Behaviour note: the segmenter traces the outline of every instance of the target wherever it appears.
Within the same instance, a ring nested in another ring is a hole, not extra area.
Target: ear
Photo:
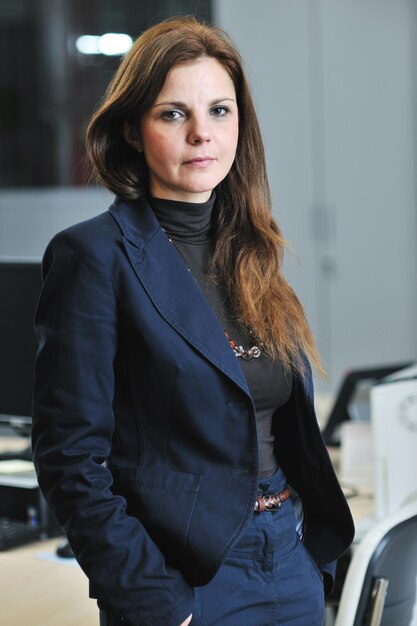
[[[142,147],[141,142],[139,131],[136,127],[131,125],[126,119],[123,124],[123,134],[124,138],[130,146],[139,152],[143,151]]]

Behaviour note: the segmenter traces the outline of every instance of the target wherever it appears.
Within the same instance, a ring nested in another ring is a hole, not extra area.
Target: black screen
[[[0,266],[0,292],[1,296],[0,309],[0,418],[4,421],[6,416],[23,416],[30,419],[31,415],[33,372],[37,343],[34,331],[33,319],[41,285],[41,271],[39,262],[9,262],[1,261]]]

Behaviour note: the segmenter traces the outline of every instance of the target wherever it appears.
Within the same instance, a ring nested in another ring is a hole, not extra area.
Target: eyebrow
[[[186,103],[178,101],[162,101],[164,102],[159,102],[153,105],[153,108],[160,106],[167,106],[167,105],[176,107],[181,108],[187,108],[188,105]],[[222,102],[226,101],[230,101],[236,103],[236,100],[232,98],[226,97],[224,98],[217,98],[211,102],[210,101],[209,106],[213,106]]]

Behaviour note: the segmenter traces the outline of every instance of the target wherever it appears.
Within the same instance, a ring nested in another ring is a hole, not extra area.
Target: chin
[[[196,194],[211,193],[214,188],[222,181],[224,177],[220,178],[216,177],[216,179],[204,181],[197,182],[194,184],[190,183],[182,188],[184,193]]]

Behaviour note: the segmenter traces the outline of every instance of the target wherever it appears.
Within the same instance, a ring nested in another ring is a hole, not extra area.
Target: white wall
[[[300,263],[287,255],[286,274],[303,301],[334,387],[345,369],[417,358],[417,299],[416,138],[417,12],[414,0],[266,0],[260,3],[243,0],[215,0],[215,21],[233,36],[246,61],[264,135],[275,211],[286,237],[296,249]]]

